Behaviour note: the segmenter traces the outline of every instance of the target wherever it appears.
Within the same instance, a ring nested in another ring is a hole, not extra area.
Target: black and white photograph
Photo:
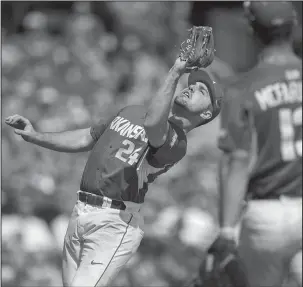
[[[1,287],[302,287],[302,1],[1,1]]]

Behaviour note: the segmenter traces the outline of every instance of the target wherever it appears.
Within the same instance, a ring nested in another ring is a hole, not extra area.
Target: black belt
[[[93,194],[80,191],[79,193],[78,191],[78,199],[82,202],[90,205],[102,207],[106,201],[103,196],[101,196]],[[121,201],[115,200],[109,200],[111,201],[109,206],[108,207],[115,209],[124,210],[126,209],[126,205]]]
[[[271,193],[273,194],[266,194],[262,196],[259,196],[255,195],[248,199],[253,200],[278,200],[282,198],[280,197],[293,198],[302,198],[302,196],[297,194],[289,193],[291,194],[277,194]]]

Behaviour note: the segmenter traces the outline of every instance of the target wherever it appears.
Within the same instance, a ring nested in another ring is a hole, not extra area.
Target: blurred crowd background
[[[1,96],[2,108],[1,118],[17,113],[29,118],[38,130],[51,132],[87,127],[101,115],[110,112],[113,107],[120,107],[133,103],[146,104],[158,89],[178,53],[179,45],[186,36],[191,25],[211,25],[214,30],[217,57],[210,69],[222,83],[241,72],[245,71],[255,64],[259,45],[248,32],[239,2],[55,2],[31,1],[17,2],[1,2],[2,24],[2,92]],[[24,142],[4,125],[2,120],[2,249],[2,286],[61,286],[61,252],[68,219],[75,201],[83,169],[88,155],[84,153],[70,155],[46,150]],[[116,279],[114,286],[181,286],[197,269],[207,247],[215,237],[215,225],[217,218],[217,164],[220,153],[216,145],[219,118],[189,134],[188,155],[165,175],[159,178],[150,188],[143,211],[145,219],[145,236],[138,252]],[[302,2],[296,2],[301,22]],[[186,75],[181,81],[177,89],[182,89],[186,83]]]

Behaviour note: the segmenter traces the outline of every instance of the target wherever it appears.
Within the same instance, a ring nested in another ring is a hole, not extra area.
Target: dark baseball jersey
[[[146,114],[146,108],[143,106],[127,106],[121,110],[118,114],[109,119],[101,119],[99,123],[91,128],[91,135],[95,139],[96,143],[90,154],[83,173],[80,189],[94,194],[106,196],[112,199],[135,202],[140,203],[144,201],[144,197],[148,188],[148,184],[154,181],[157,176],[165,172],[173,165],[183,158],[186,152],[187,142],[186,136],[182,129],[170,122],[167,139],[163,146],[159,148],[154,148],[149,145],[148,139],[143,126]]]
[[[276,197],[282,194],[297,195],[302,195],[302,64],[300,60],[296,61],[293,60],[283,65],[261,62],[253,69],[241,77],[227,89],[226,95],[221,114],[221,129],[218,143],[219,147],[226,152],[241,150],[249,152],[251,156],[251,172],[248,187],[248,196],[254,198],[265,198]]]

